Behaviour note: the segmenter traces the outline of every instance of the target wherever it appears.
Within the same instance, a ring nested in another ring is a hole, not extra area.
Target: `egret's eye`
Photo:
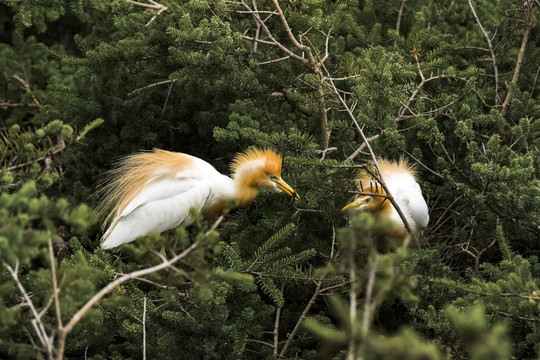
[[[269,175],[269,179],[272,181],[276,181],[278,178],[276,175],[270,174]]]

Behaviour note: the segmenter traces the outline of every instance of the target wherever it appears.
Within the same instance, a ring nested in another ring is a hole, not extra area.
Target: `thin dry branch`
[[[54,351],[53,342],[52,338],[47,334],[46,328],[41,318],[42,314],[39,314],[29,294],[24,287],[20,280],[18,276],[19,264],[18,259],[13,269],[9,264],[2,260],[2,264],[8,271],[17,285],[18,288],[26,303],[30,309],[33,315],[33,318],[31,322],[42,345],[46,349],[49,359],[52,359]]]
[[[307,63],[309,67],[313,70],[315,74],[319,74],[319,67],[309,47],[302,44],[295,38],[289,25],[279,4],[278,0],[272,0],[273,3],[277,11],[281,21],[288,35],[289,39],[295,47],[302,51],[302,52],[306,54],[307,58]]]
[[[270,41],[247,37],[243,35],[243,38],[260,43],[263,43],[277,47],[284,52],[289,56],[307,65],[307,60],[301,56],[299,56],[275,39],[270,30],[263,19],[260,17],[259,12],[252,8],[243,0],[237,4],[242,6],[246,9],[251,13],[256,24],[261,27],[266,35],[270,40]]]
[[[279,334],[279,326],[282,307],[283,306],[278,306],[276,311],[275,324],[274,323],[273,338],[274,342],[273,343],[273,352],[274,356],[278,356]],[[282,282],[281,288],[281,292],[283,295],[284,287],[283,283]]]
[[[130,96],[137,92],[139,92],[145,89],[146,89],[161,85],[168,84],[175,82],[178,79],[170,79],[172,80],[167,80],[161,81],[154,83],[148,85],[134,90],[128,93],[127,95]]]
[[[375,281],[375,277],[378,264],[378,255],[375,251],[370,266],[368,278],[368,282],[366,286],[366,291],[363,316],[362,327],[363,333],[367,334],[370,326],[372,315],[373,310],[375,306],[372,300],[373,298],[373,292]]]
[[[143,330],[143,360],[146,360],[146,313],[147,299],[148,298],[144,297],[143,312],[142,324]]]
[[[405,104],[401,100],[400,102],[402,106],[394,120],[398,122],[414,117],[428,115],[437,112],[457,102],[456,100],[439,108],[424,112],[416,115],[410,108],[410,104],[415,100],[422,89],[427,83],[438,79],[451,78],[465,81],[468,79],[452,76],[446,74],[442,74],[425,78],[419,64],[418,57],[415,57],[421,81],[417,86]],[[366,148],[366,142],[363,142],[352,154],[348,156],[346,160],[352,160],[358,156]],[[368,144],[379,138],[382,134],[376,134],[366,139]],[[407,111],[412,115],[408,116],[405,116],[405,111]],[[394,96],[398,96],[393,94]]]
[[[404,7],[407,0],[402,0],[398,15],[398,17],[396,23],[396,32],[399,36],[400,31],[401,19],[402,19]],[[396,47],[397,39],[394,43],[394,47]]]
[[[160,14],[168,9],[168,8],[161,4],[160,4],[153,0],[149,0],[150,4],[143,3],[131,0],[124,0],[126,1],[133,4],[137,6],[154,9],[159,11],[149,20],[145,26],[147,26],[155,20]]]
[[[179,254],[159,264],[152,267],[143,269],[126,274],[109,283],[97,293],[78,310],[64,327],[58,329],[58,360],[62,360],[67,336],[74,327],[82,319],[89,309],[99,302],[105,295],[122,284],[133,279],[139,278],[145,275],[159,271],[172,266],[185,257],[199,246],[199,242],[195,242]],[[224,219],[224,215],[221,215],[214,224],[211,229],[206,232],[205,236],[208,236],[211,232],[215,230]]]
[[[479,270],[479,265],[480,259],[483,253],[494,245],[498,239],[496,237],[490,244],[481,250],[479,250],[474,247],[470,245],[470,242],[458,244],[455,246],[457,246],[464,252],[472,256],[475,260],[475,270]],[[477,254],[475,254],[469,250],[469,248],[473,249],[476,253]]]
[[[41,108],[41,105],[35,96],[28,83],[17,75],[13,75],[13,78],[20,82],[28,93],[30,93],[34,102],[34,105],[39,108]]]
[[[513,85],[517,84],[518,79],[525,51],[529,36],[530,31],[534,25],[533,18],[533,5],[530,0],[528,0],[523,3],[523,8],[525,20],[525,30],[523,36],[522,41],[518,55],[511,83]],[[502,105],[501,112],[502,115],[505,115],[508,106],[512,97],[512,89],[513,88],[509,87],[504,101]]]
[[[34,103],[32,104],[16,103],[12,103],[3,101],[1,102],[0,103],[0,109],[5,110],[9,109],[7,108],[21,107],[40,108],[41,106]]]
[[[292,58],[306,65],[316,75],[321,76],[320,68],[324,61],[329,55],[329,40],[333,25],[326,35],[325,48],[325,54],[323,59],[319,58],[319,62],[316,61],[311,48],[303,44],[295,37],[291,28],[280,6],[278,0],[272,0],[278,16],[281,22],[289,40],[295,48],[301,51],[303,55],[298,55],[290,48],[284,45],[275,38],[265,22],[271,17],[274,16],[274,12],[264,12],[257,9],[255,0],[251,8],[244,0],[237,2],[228,2],[233,4],[242,6],[246,10],[245,12],[252,15],[257,27],[255,37],[251,37],[244,34],[241,36],[247,40],[252,41],[256,44],[265,44],[275,46],[285,53],[287,57],[262,63],[260,64],[265,64],[280,61],[286,58]],[[327,149],[329,146],[330,131],[328,127],[328,110],[324,104],[325,95],[322,83],[317,86],[316,90],[321,103],[320,119],[321,127],[321,149]],[[260,39],[260,30],[261,28],[269,40],[264,40]],[[260,15],[263,14],[269,14],[267,18],[263,20]],[[300,36],[305,36],[305,33]]]
[[[471,0],[467,0],[472,13],[486,40],[491,57],[494,72],[495,88],[495,103],[496,107],[499,103],[500,99],[498,92],[499,84],[499,75],[498,70],[494,48],[492,45],[491,40],[484,28],[477,15]]]
[[[358,290],[359,286],[358,281],[352,280],[357,278],[356,270],[357,270],[355,258],[355,243],[352,244],[352,249],[349,249],[348,254],[349,277],[351,281],[350,285],[349,298],[349,321],[351,332],[347,348],[347,360],[355,360],[356,346],[356,334],[357,304],[358,300],[357,297],[359,292]]]
[[[63,326],[61,315],[59,299],[58,295],[59,291],[56,274],[56,264],[54,256],[52,243],[52,239],[49,239],[49,257],[51,264],[51,274],[53,286],[53,295],[57,320],[58,328],[62,328]]]
[[[11,166],[6,168],[7,171],[11,171],[26,167],[31,165],[36,162],[44,161],[45,160],[50,159],[50,157],[62,152],[63,151],[70,145],[73,143],[68,144],[64,143],[58,144],[49,149],[44,155],[35,159],[30,160],[24,163],[19,164]],[[74,141],[78,141],[78,138],[77,140]]]
[[[318,281],[313,294],[306,306],[302,312],[300,317],[291,333],[288,338],[278,357],[278,358],[283,359],[295,336],[307,314],[310,310],[312,306],[315,302],[321,291],[322,282]]]
[[[378,163],[377,158],[366,136],[348,105],[339,92],[336,86],[332,80],[332,78],[329,72],[324,65],[324,63],[321,63],[322,67],[325,71],[331,86],[334,93],[338,98],[344,108],[352,121],[358,133],[359,133],[369,152],[379,175],[377,179],[381,185],[384,189],[390,201],[398,213],[407,231],[411,234],[411,228],[405,216],[389,190],[381,174],[380,167]]]

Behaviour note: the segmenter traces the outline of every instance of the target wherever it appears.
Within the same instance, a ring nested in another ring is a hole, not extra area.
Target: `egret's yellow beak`
[[[355,209],[364,205],[370,201],[371,199],[368,197],[363,197],[365,198],[361,198],[357,199],[343,207],[341,211],[346,211],[351,209]]]
[[[300,197],[292,187],[287,184],[284,180],[280,178],[275,178],[277,179],[271,179],[276,185],[278,189],[282,191],[288,195],[296,199],[296,200],[300,199]]]

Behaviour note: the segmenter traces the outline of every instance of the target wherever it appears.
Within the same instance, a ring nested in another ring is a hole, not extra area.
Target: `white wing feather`
[[[192,222],[189,211],[192,206],[202,211],[210,207],[216,200],[234,196],[235,189],[233,180],[221,174],[211,165],[200,159],[192,157],[195,161],[190,168],[179,172],[173,172],[167,169],[161,169],[155,176],[125,207],[112,221],[110,227],[103,236],[101,246],[106,250],[134,240],[138,237],[153,232],[162,232],[183,225],[188,225]]]
[[[120,216],[103,237],[102,247],[105,249],[112,248],[134,240],[138,237],[149,233],[160,232],[182,225],[188,225],[193,221],[189,215],[189,208],[194,207],[200,209],[205,207],[210,196],[211,191],[210,184],[204,182],[186,191],[170,197],[148,201],[139,205],[129,212]]]
[[[386,184],[400,209],[404,214],[410,226],[412,231],[420,231],[427,227],[429,220],[428,208],[421,191],[420,187],[413,177],[409,174],[401,173],[385,178]],[[395,209],[393,207],[390,218],[403,226],[403,222]]]

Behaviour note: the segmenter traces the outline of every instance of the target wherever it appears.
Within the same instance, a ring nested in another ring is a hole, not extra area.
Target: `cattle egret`
[[[403,158],[398,162],[387,161],[382,159],[378,159],[378,163],[381,171],[381,175],[390,193],[405,217],[409,225],[412,232],[417,233],[426,228],[429,221],[428,207],[422,195],[421,189],[415,178],[415,171]],[[399,225],[404,228],[404,223],[396,210],[386,196],[384,188],[367,174],[362,174],[357,181],[364,194],[357,195],[354,201],[345,206],[342,211],[353,209],[369,212],[376,216],[380,216],[388,218],[394,221]]]
[[[212,165],[196,157],[187,154],[158,150],[131,155],[120,160],[118,167],[110,172],[108,184],[103,189],[104,197],[103,208],[112,208],[106,223],[111,223],[102,238],[101,246],[106,250],[130,242],[143,235],[162,232],[166,230],[191,224],[193,220],[190,215],[190,208],[194,207],[206,216],[222,213],[230,200],[236,199],[239,205],[246,204],[255,198],[261,187],[281,191],[298,200],[299,196],[281,177],[282,157],[271,150],[252,149],[237,155],[231,166],[232,178],[219,173]]]

